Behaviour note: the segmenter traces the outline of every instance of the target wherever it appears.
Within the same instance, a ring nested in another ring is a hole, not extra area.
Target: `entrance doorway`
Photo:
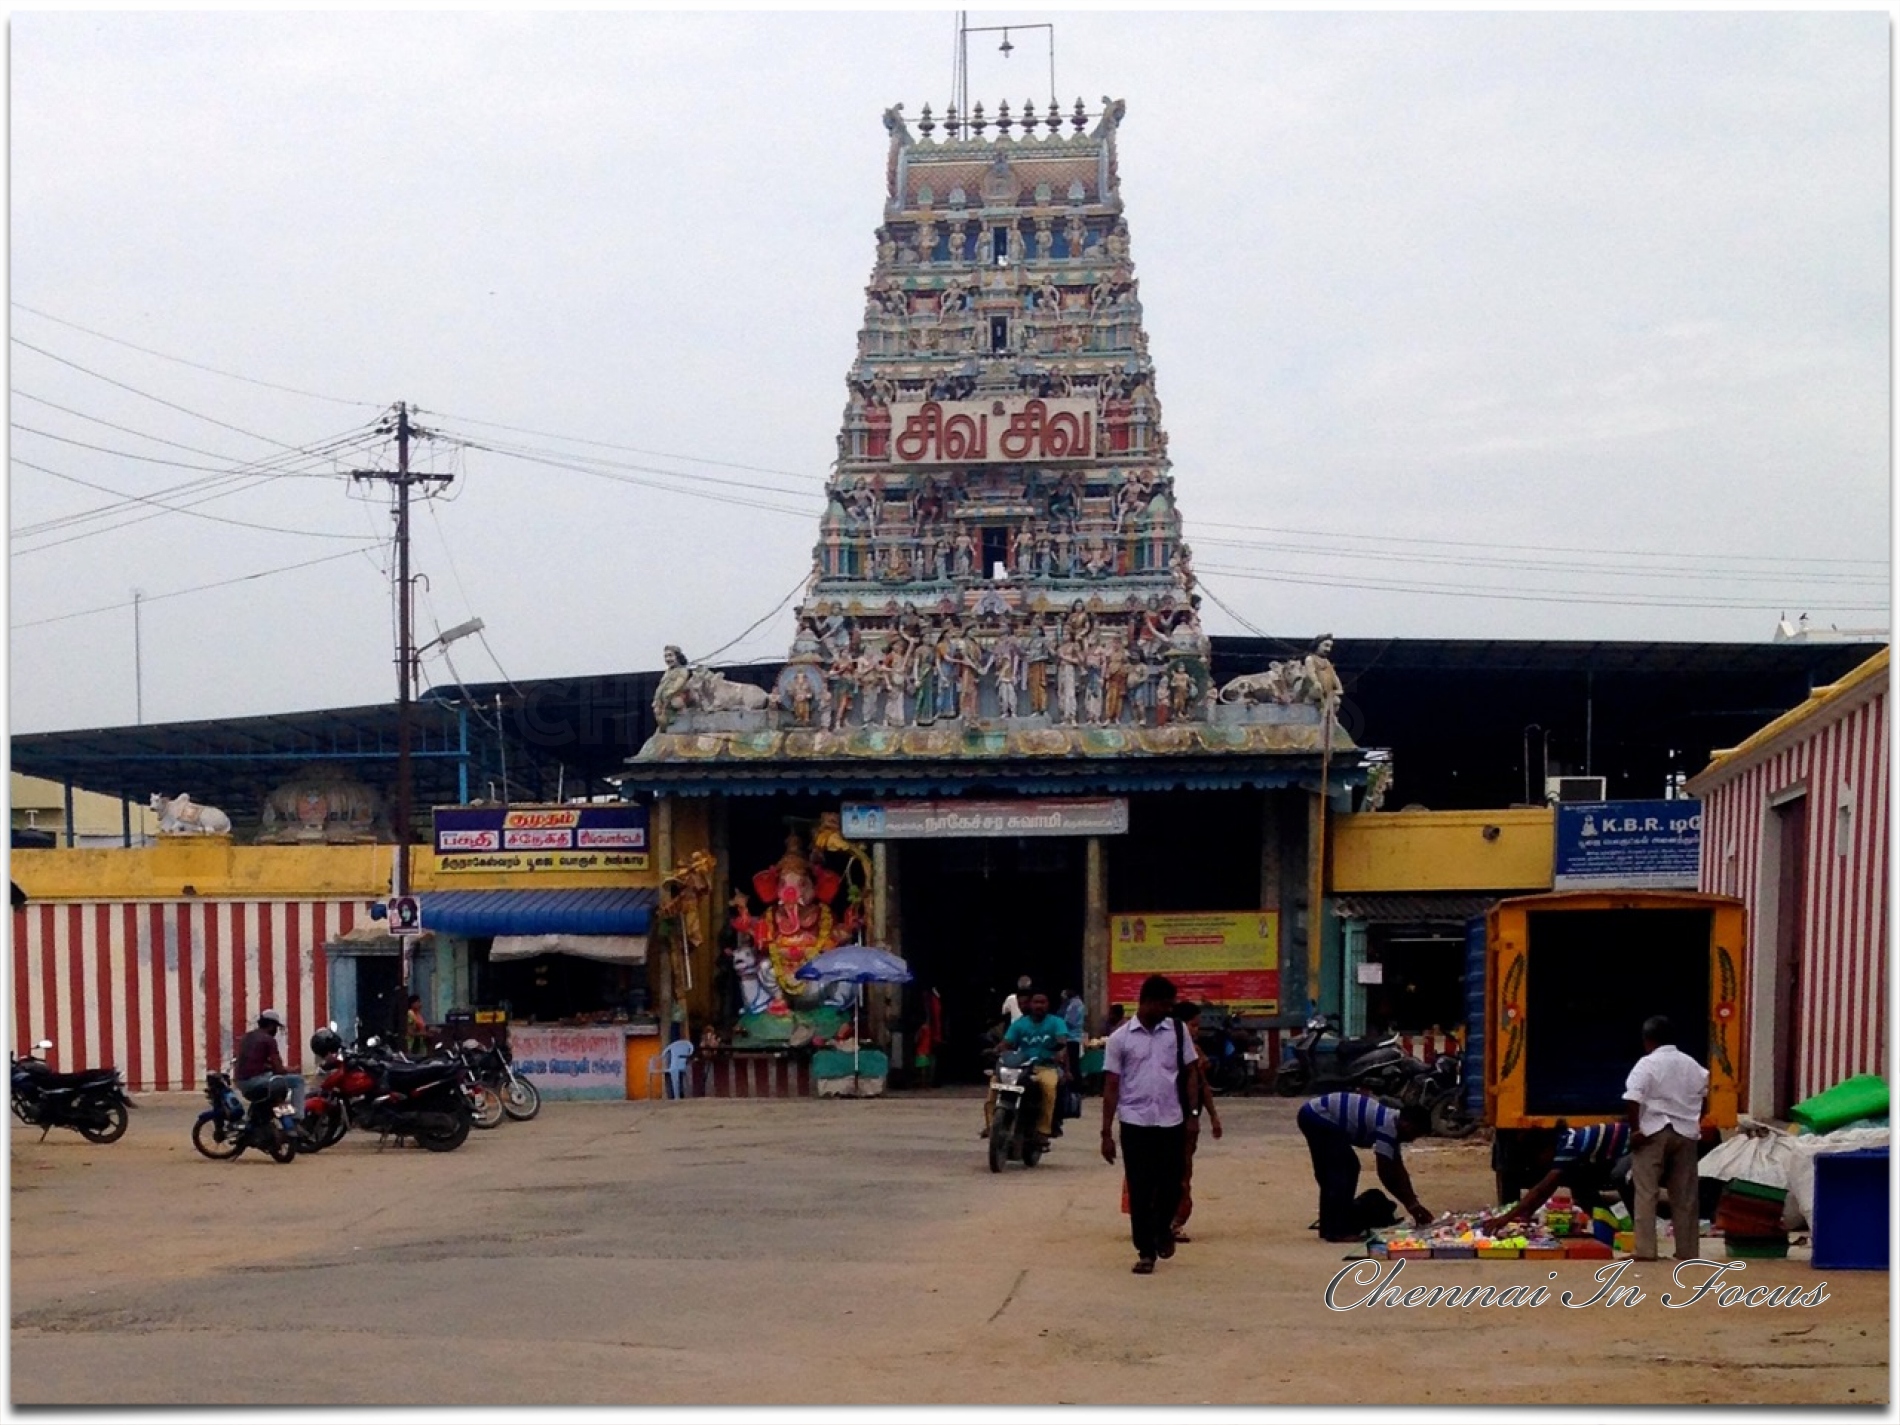
[[[1063,987],[1081,991],[1086,884],[1086,843],[1077,837],[896,842],[903,952],[916,978],[907,988],[905,1023],[911,1029],[922,1020],[925,998],[933,989],[941,996],[944,1036],[938,1055],[939,1081],[978,1081],[983,1069],[984,1033],[1002,1019],[1001,1005],[1024,974],[1055,999]]]
[[[1783,1119],[1798,1100],[1799,1042],[1804,913],[1806,900],[1808,799],[1804,794],[1772,808],[1772,830],[1777,840],[1772,868],[1776,886],[1773,1031],[1773,1117]]]

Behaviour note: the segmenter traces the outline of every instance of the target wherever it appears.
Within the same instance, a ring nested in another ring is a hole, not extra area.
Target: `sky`
[[[882,213],[887,105],[945,108],[956,22],[947,10],[852,14],[14,14],[11,20],[9,725],[18,732],[267,713],[379,701],[394,695],[387,489],[349,472],[395,467],[383,420],[397,400],[416,408],[415,466],[455,477],[413,516],[420,639],[475,615],[486,630],[424,660],[429,684],[653,669],[668,642],[723,662],[782,657],[817,532]],[[1885,629],[1890,599],[1890,21],[1884,13],[1308,14],[993,11],[971,24],[1053,23],[1061,105],[1124,98],[1120,179],[1180,504],[1216,635],[1767,640],[1780,617]],[[1047,101],[1047,31],[970,37],[971,98]]]

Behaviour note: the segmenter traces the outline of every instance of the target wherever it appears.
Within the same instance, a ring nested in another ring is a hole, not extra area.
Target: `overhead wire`
[[[1299,573],[1262,571],[1209,566],[1205,572],[1252,581],[1375,592],[1396,592],[1517,602],[1549,602],[1633,607],[1701,609],[1715,610],[1772,608],[1784,601],[1778,596],[1727,600],[1679,598],[1664,595],[1619,597],[1594,590],[1554,590],[1534,591],[1388,581],[1329,579]],[[1834,602],[1830,608],[1855,611],[1886,611],[1887,603]]]
[[[352,558],[364,550],[352,549],[226,579],[157,594],[145,594],[140,598],[44,618],[11,624],[9,630],[16,631],[63,622],[132,607],[136,603],[148,604],[184,596],[232,586],[339,560]]]
[[[417,408],[419,412],[467,424],[562,441],[569,443],[738,470],[752,473],[781,475],[802,480],[824,480],[828,477],[810,471],[793,471],[775,467],[767,467],[708,457],[645,448],[575,436],[564,433],[529,428]]]
[[[247,376],[183,358],[132,342],[54,315],[17,300],[10,300],[11,306],[60,325],[144,354],[213,374],[265,388],[348,406],[380,407],[387,403],[341,398]]]
[[[254,530],[317,538],[359,540],[357,535],[270,525],[202,512],[187,506],[166,505],[154,499],[128,495],[109,487],[14,456],[9,456],[10,463],[36,470],[93,490],[156,506],[163,512],[188,514],[196,518]],[[19,551],[28,554],[36,550]]]

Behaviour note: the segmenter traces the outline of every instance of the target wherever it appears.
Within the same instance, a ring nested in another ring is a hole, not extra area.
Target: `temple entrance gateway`
[[[1028,975],[1055,1000],[1062,988],[1082,989],[1085,918],[1086,840],[1038,837],[914,841],[892,844],[899,859],[898,883],[904,953],[916,977],[905,997],[904,1024],[913,1037],[932,989],[941,996],[944,1040],[938,1052],[938,1082],[973,1082],[981,1079],[983,1034],[1002,1019],[1001,1006],[1021,975]]]

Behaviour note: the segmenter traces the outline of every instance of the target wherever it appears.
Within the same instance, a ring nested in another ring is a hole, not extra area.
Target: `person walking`
[[[1174,1240],[1170,1229],[1180,1196],[1185,1158],[1184,1100],[1190,1065],[1199,1057],[1194,1046],[1172,1013],[1177,996],[1171,980],[1152,974],[1141,985],[1136,1014],[1111,1036],[1106,1047],[1101,1153],[1112,1166],[1118,1157],[1115,1129],[1118,1122],[1129,1201],[1130,1228],[1137,1259],[1132,1272],[1145,1275],[1154,1273],[1157,1260],[1174,1256]]]
[[[1025,975],[1019,977],[1014,991],[1003,1000],[1002,1012],[1007,1022],[1006,1027],[1013,1024],[1027,1012],[1026,1002],[1032,983],[1029,976]]]
[[[1642,1031],[1645,1053],[1632,1069],[1624,1089],[1629,1123],[1634,1193],[1634,1257],[1641,1261],[1657,1261],[1657,1212],[1659,1189],[1667,1187],[1674,1230],[1674,1256],[1681,1262],[1699,1255],[1699,1187],[1697,1166],[1701,1116],[1706,1112],[1710,1073],[1691,1056],[1676,1048],[1673,1028],[1665,1016],[1646,1019]]]
[[[1073,990],[1065,989],[1061,993],[1060,1010],[1068,1027],[1068,1044],[1069,1068],[1071,1077],[1079,1083],[1080,1077],[1080,1057],[1085,1037],[1085,1025],[1086,1015],[1084,1002]]]
[[[1206,1060],[1203,1055],[1187,1065],[1189,1082],[1185,1097],[1184,1140],[1184,1162],[1180,1198],[1170,1226],[1173,1242],[1185,1243],[1191,1240],[1184,1229],[1193,1209],[1191,1189],[1194,1163],[1204,1116],[1215,1140],[1221,1139],[1223,1131],[1206,1069]],[[1189,1043],[1198,1043],[1200,1006],[1191,1001],[1182,1001],[1175,1007],[1174,1016],[1181,1026]]]

